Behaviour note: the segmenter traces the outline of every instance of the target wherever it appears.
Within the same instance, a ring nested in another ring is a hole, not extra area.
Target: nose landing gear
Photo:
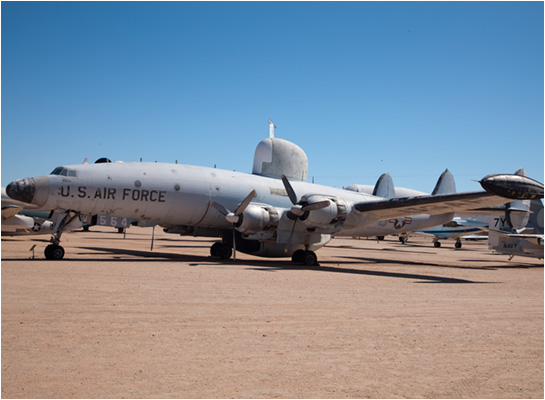
[[[59,260],[63,258],[65,253],[64,249],[61,245],[51,244],[46,247],[44,252],[46,259],[55,260]]]
[[[46,259],[53,260],[61,260],[64,256],[65,252],[63,247],[59,245],[61,236],[65,228],[73,221],[78,217],[79,217],[79,213],[73,212],[69,212],[62,215],[62,213],[59,217],[60,221],[56,230],[56,233],[52,236],[50,240],[52,244],[48,245],[45,249],[44,254]]]

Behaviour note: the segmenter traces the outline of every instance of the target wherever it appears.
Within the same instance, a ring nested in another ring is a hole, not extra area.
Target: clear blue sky
[[[1,146],[2,186],[17,178],[47,174],[57,166],[108,157],[113,160],[175,162],[251,172],[255,148],[268,134],[268,118],[277,125],[276,136],[296,143],[304,149],[309,159],[309,180],[339,187],[354,183],[374,184],[381,173],[390,172],[396,185],[430,192],[445,167],[453,171],[459,190],[477,190],[481,187],[473,181],[491,173],[511,173],[523,166],[530,177],[544,182],[544,2],[160,2],[1,2]]]

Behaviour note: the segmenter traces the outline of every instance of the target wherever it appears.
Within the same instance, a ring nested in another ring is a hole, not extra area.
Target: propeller
[[[241,216],[244,211],[248,206],[256,194],[256,190],[252,190],[248,195],[238,206],[234,212],[232,212],[219,203],[215,202],[212,202],[212,206],[225,217],[228,222],[232,223],[233,227],[233,259],[236,260],[236,243],[235,230],[236,226],[241,220]]]
[[[306,212],[311,211],[322,209],[329,206],[331,204],[330,200],[325,200],[313,203],[307,204],[300,204],[300,201],[297,196],[287,177],[284,175],[282,175],[282,181],[289,198],[293,205],[290,210],[295,216],[299,217],[303,216]]]
[[[302,202],[298,198],[291,184],[286,176],[282,174],[282,181],[289,198],[293,205],[290,210],[293,215],[295,216],[294,223],[291,230],[289,238],[287,242],[285,251],[287,252],[292,239],[297,221],[302,217],[308,212],[325,208],[331,204],[330,200],[325,200],[313,203],[307,204],[299,204]]]

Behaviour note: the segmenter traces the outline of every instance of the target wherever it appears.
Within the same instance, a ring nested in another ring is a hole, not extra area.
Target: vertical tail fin
[[[385,198],[393,198],[396,196],[395,189],[392,178],[389,173],[384,173],[378,179],[373,191],[373,195]]]
[[[453,175],[447,168],[441,175],[438,180],[436,185],[431,195],[443,194],[456,193],[456,187]]]

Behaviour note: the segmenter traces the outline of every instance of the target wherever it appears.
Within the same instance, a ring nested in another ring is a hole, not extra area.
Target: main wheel
[[[302,250],[296,250],[292,255],[292,262],[297,263],[303,263],[304,257],[304,253],[306,253]]]
[[[232,248],[226,244],[225,243],[221,243],[220,252],[220,258],[223,259],[228,259],[231,257],[232,253]]]
[[[434,247],[438,248],[441,247],[441,243],[437,241],[435,242],[434,243]]]
[[[455,248],[458,249],[462,248],[462,243],[459,241],[458,240],[455,244]]]
[[[220,242],[216,242],[211,246],[210,251],[210,253],[212,257],[215,257],[220,258],[221,256],[221,249],[222,243]]]
[[[305,251],[303,257],[303,264],[307,266],[312,266],[317,265],[317,258],[316,254],[312,251]]]
[[[55,260],[61,260],[64,256],[65,252],[62,246],[51,244],[45,248],[44,252],[46,259]]]

